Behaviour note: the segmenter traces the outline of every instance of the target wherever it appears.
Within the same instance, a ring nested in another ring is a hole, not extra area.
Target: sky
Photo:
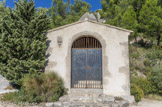
[[[52,0],[34,0],[35,2],[36,7],[40,7],[47,8],[51,7],[51,4]],[[92,6],[91,11],[94,11],[98,9],[101,9],[101,5],[100,0],[82,0],[87,2]],[[6,0],[6,6],[8,6],[12,8],[14,7],[14,1],[18,1],[16,0]],[[2,0],[0,0],[0,1],[4,1]],[[73,2],[73,0],[72,0],[72,4]]]

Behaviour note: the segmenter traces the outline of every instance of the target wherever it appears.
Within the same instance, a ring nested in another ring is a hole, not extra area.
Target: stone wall
[[[48,39],[47,44],[48,42],[47,57],[47,63],[46,72],[50,71],[55,72],[63,78],[65,85],[65,87],[69,89],[69,93],[71,89],[71,47],[73,42],[77,39],[83,36],[91,36],[99,40],[102,46],[102,56],[103,88],[103,94],[107,95],[116,96],[129,96],[130,94],[129,64],[128,43],[128,36],[130,35],[131,31],[112,26],[108,25],[106,25],[91,21],[81,21],[83,22],[78,22],[68,25],[63,26],[49,31],[47,35]],[[58,38],[62,38],[62,44],[58,46]]]

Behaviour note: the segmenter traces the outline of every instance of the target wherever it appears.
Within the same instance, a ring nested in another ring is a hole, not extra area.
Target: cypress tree
[[[24,78],[26,74],[27,75],[38,74],[44,70],[45,64],[45,60],[46,42],[46,38],[45,34],[48,28],[49,21],[44,11],[39,11],[35,8],[35,4],[33,0],[27,1],[29,0],[18,0],[18,2],[15,2],[15,7],[13,10],[9,9],[9,15],[3,18],[2,31],[2,38],[0,38],[0,74],[7,78],[9,80],[16,83],[16,84],[21,85],[22,78]]]
[[[0,35],[1,37],[2,24],[2,20],[5,15],[7,15],[8,11],[8,7],[7,9],[5,5],[6,4],[6,0],[2,0],[4,1],[0,1]]]

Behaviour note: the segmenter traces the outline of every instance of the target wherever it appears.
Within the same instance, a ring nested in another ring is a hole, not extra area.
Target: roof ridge
[[[119,27],[114,26],[107,24],[105,24],[98,22],[90,20],[82,20],[84,21],[79,21],[69,24],[58,27],[47,31],[47,33],[49,33],[53,31],[54,31],[68,27],[74,25],[85,22],[89,22],[93,23],[98,24],[112,28],[120,30],[131,33],[133,33],[133,31],[129,30]]]

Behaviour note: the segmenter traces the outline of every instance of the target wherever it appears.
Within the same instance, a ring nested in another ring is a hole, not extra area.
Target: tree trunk
[[[158,27],[157,32],[157,46],[160,46],[160,43],[161,35]]]

